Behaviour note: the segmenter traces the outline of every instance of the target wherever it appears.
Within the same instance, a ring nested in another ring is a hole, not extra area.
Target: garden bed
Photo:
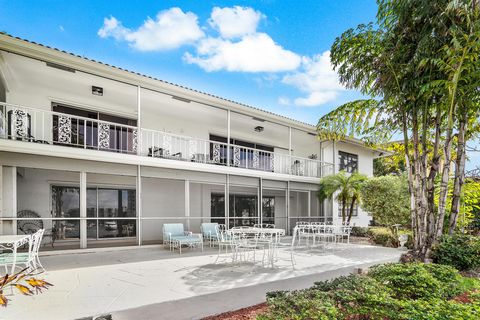
[[[266,303],[260,304],[237,310],[224,313],[217,315],[204,318],[203,320],[254,320],[259,315],[267,311],[268,307]]]

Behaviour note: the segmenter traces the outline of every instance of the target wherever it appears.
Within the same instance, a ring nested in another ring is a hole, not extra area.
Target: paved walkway
[[[48,271],[44,278],[55,285],[42,294],[31,297],[15,295],[7,308],[0,309],[0,319],[32,319],[39,320],[74,319],[113,312],[113,320],[140,319],[198,319],[202,317],[244,307],[264,301],[266,292],[274,290],[303,288],[311,286],[314,281],[331,278],[350,273],[355,268],[384,262],[397,261],[402,251],[394,249],[361,245],[349,245],[343,244],[330,249],[299,250],[295,255],[296,265],[292,267],[289,248],[280,249],[279,258],[275,268],[264,268],[259,264],[255,265],[247,263],[232,265],[226,257],[215,264],[216,251],[208,248],[205,253],[193,252],[180,255],[158,247],[138,248],[90,253],[46,256],[41,258]]]

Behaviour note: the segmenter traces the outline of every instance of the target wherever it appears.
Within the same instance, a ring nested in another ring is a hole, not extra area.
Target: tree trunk
[[[350,223],[352,216],[356,201],[357,197],[355,196],[353,196],[351,201],[349,214],[348,215],[347,224],[350,225]]]
[[[420,247],[419,231],[418,227],[417,216],[417,212],[415,204],[415,194],[413,184],[413,167],[410,160],[409,144],[408,131],[408,123],[406,110],[402,112],[402,124],[403,138],[405,157],[405,163],[407,171],[408,177],[408,185],[410,196],[410,213],[412,232],[413,235],[414,251],[418,251]]]
[[[345,224],[346,214],[346,199],[344,198],[342,198],[342,224]]]
[[[428,250],[427,241],[427,223],[426,219],[427,217],[426,211],[427,207],[427,202],[424,196],[425,192],[424,184],[425,180],[425,173],[423,170],[422,160],[419,149],[420,147],[419,133],[418,114],[417,109],[414,107],[412,111],[412,133],[413,147],[414,185],[415,203],[418,228],[418,238],[420,254],[423,258],[426,256]]]
[[[454,233],[456,226],[458,218],[458,214],[460,210],[461,196],[461,191],[464,184],[465,174],[465,161],[466,155],[465,142],[467,114],[465,111],[460,121],[458,131],[458,141],[457,154],[455,164],[455,172],[453,192],[452,199],[451,210],[449,222],[449,228],[448,232],[450,235]]]
[[[429,243],[433,244],[436,243],[436,224],[434,212],[435,212],[435,180],[439,171],[440,161],[441,158],[439,154],[440,149],[441,127],[442,114],[441,107],[437,104],[436,110],[435,125],[435,135],[433,149],[433,153],[428,175],[426,183],[426,192],[428,211],[428,222],[429,228],[428,232],[429,236]]]

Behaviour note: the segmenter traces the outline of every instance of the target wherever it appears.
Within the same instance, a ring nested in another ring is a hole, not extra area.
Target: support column
[[[289,162],[288,169],[288,173],[291,174],[292,168],[293,163],[292,162],[291,158],[292,154],[292,128],[289,126],[289,159],[288,164]]]
[[[142,218],[141,220],[142,214],[142,193],[141,172],[141,166],[139,165],[137,166],[136,193],[136,203],[137,225],[136,231],[137,237],[137,243],[139,246],[142,245]]]
[[[261,178],[259,178],[259,193],[258,191],[259,197],[259,202],[258,200],[259,206],[259,220],[258,220],[260,224],[263,224],[263,179]]]
[[[81,171],[80,174],[80,248],[87,248],[87,223],[86,219],[87,215],[87,174],[85,171]]]
[[[142,143],[141,124],[141,87],[137,85],[137,155],[141,155],[142,147]]]
[[[320,165],[320,169],[319,176],[322,177],[324,176],[324,162],[323,147],[323,143],[321,140],[319,143],[319,151]]]
[[[5,218],[16,218],[17,214],[17,168],[8,166],[0,166],[0,211],[0,217]],[[0,224],[0,234],[17,234],[17,220],[11,220],[10,222],[6,221],[2,221]]]
[[[287,234],[290,234],[290,229],[291,231],[290,224],[290,181],[287,181],[286,198],[286,213],[287,219],[286,223],[287,227]]]
[[[331,201],[332,215],[332,223],[336,223],[339,218],[338,215],[338,201],[335,200],[335,197],[332,197]],[[332,174],[336,174],[338,172],[337,165],[337,156],[336,143],[334,140],[332,146],[333,157],[332,161],[333,163]]]
[[[231,111],[229,110],[227,110],[227,166],[230,166],[230,157],[231,157],[230,153],[230,149],[231,131]]]
[[[309,189],[307,199],[308,199],[307,202],[308,207],[307,209],[309,220],[310,222],[311,214],[311,192]]]
[[[185,217],[187,221],[187,230],[190,230],[190,182],[189,180],[185,180]]]
[[[230,209],[229,202],[230,197],[229,199],[230,190],[229,188],[230,180],[228,173],[226,176],[225,192],[224,196],[225,214],[225,225],[228,230],[229,226],[229,216],[230,218],[229,211],[229,207]]]

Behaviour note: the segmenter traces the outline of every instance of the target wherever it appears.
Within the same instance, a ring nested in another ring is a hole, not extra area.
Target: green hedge
[[[459,234],[451,236],[446,235],[442,237],[438,245],[434,246],[433,253],[432,255],[434,262],[441,264],[449,265],[453,266],[459,270],[470,270],[480,268],[480,237],[478,237],[467,235]]]
[[[393,235],[390,229],[383,227],[372,227],[368,229],[368,235],[372,242],[379,245],[387,247],[398,247],[399,243],[398,244],[398,239]]]
[[[264,314],[257,316],[258,320],[290,319],[294,320],[321,319],[380,319],[399,320],[416,319],[420,320],[461,319],[471,320],[480,318],[480,280],[463,278],[453,267],[441,265],[412,263],[413,264],[389,264],[373,267],[367,275],[352,275],[335,279],[330,281],[318,282],[311,288],[303,290],[289,292],[281,291],[267,294],[268,311]],[[462,303],[452,299],[462,294],[467,294],[468,300]]]

